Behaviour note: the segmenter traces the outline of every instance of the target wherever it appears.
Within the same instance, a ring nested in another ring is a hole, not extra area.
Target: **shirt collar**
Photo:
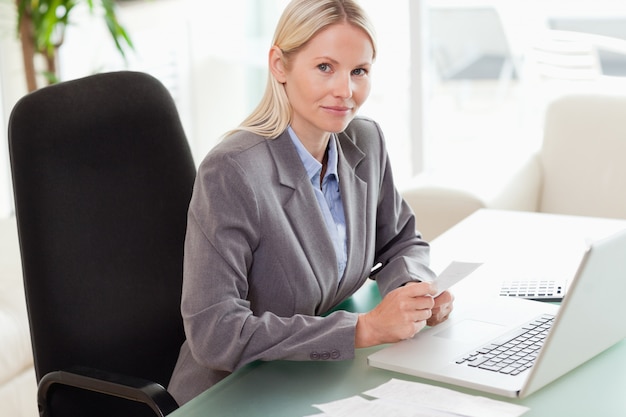
[[[319,184],[319,175],[321,171],[322,164],[318,161],[309,153],[301,142],[296,134],[290,126],[287,129],[291,139],[295,146],[298,154],[312,183],[317,180],[317,184]],[[338,156],[336,140],[335,134],[331,134],[328,146],[328,158],[326,172],[326,176],[334,175],[337,180],[339,180],[337,173]]]

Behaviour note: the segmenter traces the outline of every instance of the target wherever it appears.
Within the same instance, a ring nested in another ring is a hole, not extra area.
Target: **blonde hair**
[[[289,58],[295,54],[302,48],[321,30],[331,25],[346,22],[363,30],[370,38],[374,52],[373,60],[376,56],[376,46],[374,29],[368,17],[359,5],[353,0],[293,0],[286,7],[279,21],[274,35],[273,44],[281,49],[287,67]],[[283,85],[269,72],[265,92],[260,102],[254,111],[243,121],[239,127],[226,135],[239,130],[249,131],[271,139],[278,137],[287,127],[291,120],[291,107]]]

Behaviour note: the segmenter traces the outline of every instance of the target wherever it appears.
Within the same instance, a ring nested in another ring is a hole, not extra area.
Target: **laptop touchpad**
[[[467,319],[456,324],[433,335],[434,336],[466,342],[477,343],[495,337],[502,333],[503,326],[498,324],[474,320]]]

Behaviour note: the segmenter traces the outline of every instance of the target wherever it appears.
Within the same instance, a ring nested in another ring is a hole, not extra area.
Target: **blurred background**
[[[559,95],[584,90],[626,91],[626,2],[618,0],[387,0],[360,0],[378,30],[379,55],[374,68],[372,94],[361,112],[379,121],[385,134],[397,184],[401,186],[418,174],[461,178],[467,171],[484,171],[495,175],[525,158],[541,144],[544,105]],[[236,126],[255,106],[263,92],[267,76],[266,61],[274,27],[287,0],[231,0],[225,3],[201,0],[133,0],[115,2],[117,16],[134,43],[134,50],[127,50],[124,60],[110,38],[101,11],[75,7],[58,53],[57,77],[63,81],[99,72],[126,69],[149,72],[161,80],[174,96],[197,164],[226,131]],[[12,215],[13,210],[6,142],[7,123],[12,106],[27,92],[20,46],[16,31],[17,14],[14,0],[0,0],[0,143],[0,217]]]

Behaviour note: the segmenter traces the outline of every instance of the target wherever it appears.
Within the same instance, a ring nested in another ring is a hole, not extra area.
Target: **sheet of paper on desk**
[[[530,409],[526,407],[502,401],[493,400],[488,398],[461,393],[453,390],[430,385],[396,379],[391,380],[373,389],[363,393],[374,398],[383,398],[389,400],[394,400],[430,408],[463,416],[472,417],[519,417]]]
[[[476,270],[482,263],[465,262],[453,261],[439,274],[433,282],[437,285],[437,296]]]
[[[518,417],[528,411],[527,407],[482,397],[465,394],[452,390],[420,383],[396,379],[392,379],[378,387],[362,393],[376,399],[368,400],[359,396],[355,396],[340,400],[314,406],[324,413],[310,417],[346,417],[350,416],[377,417],[450,417],[454,416],[477,417]]]
[[[412,405],[408,408],[405,404],[398,404],[392,401],[382,399],[370,400],[358,396],[348,398],[314,406],[324,412],[307,417],[346,417],[350,416],[369,417],[460,417],[456,414],[449,413]]]

